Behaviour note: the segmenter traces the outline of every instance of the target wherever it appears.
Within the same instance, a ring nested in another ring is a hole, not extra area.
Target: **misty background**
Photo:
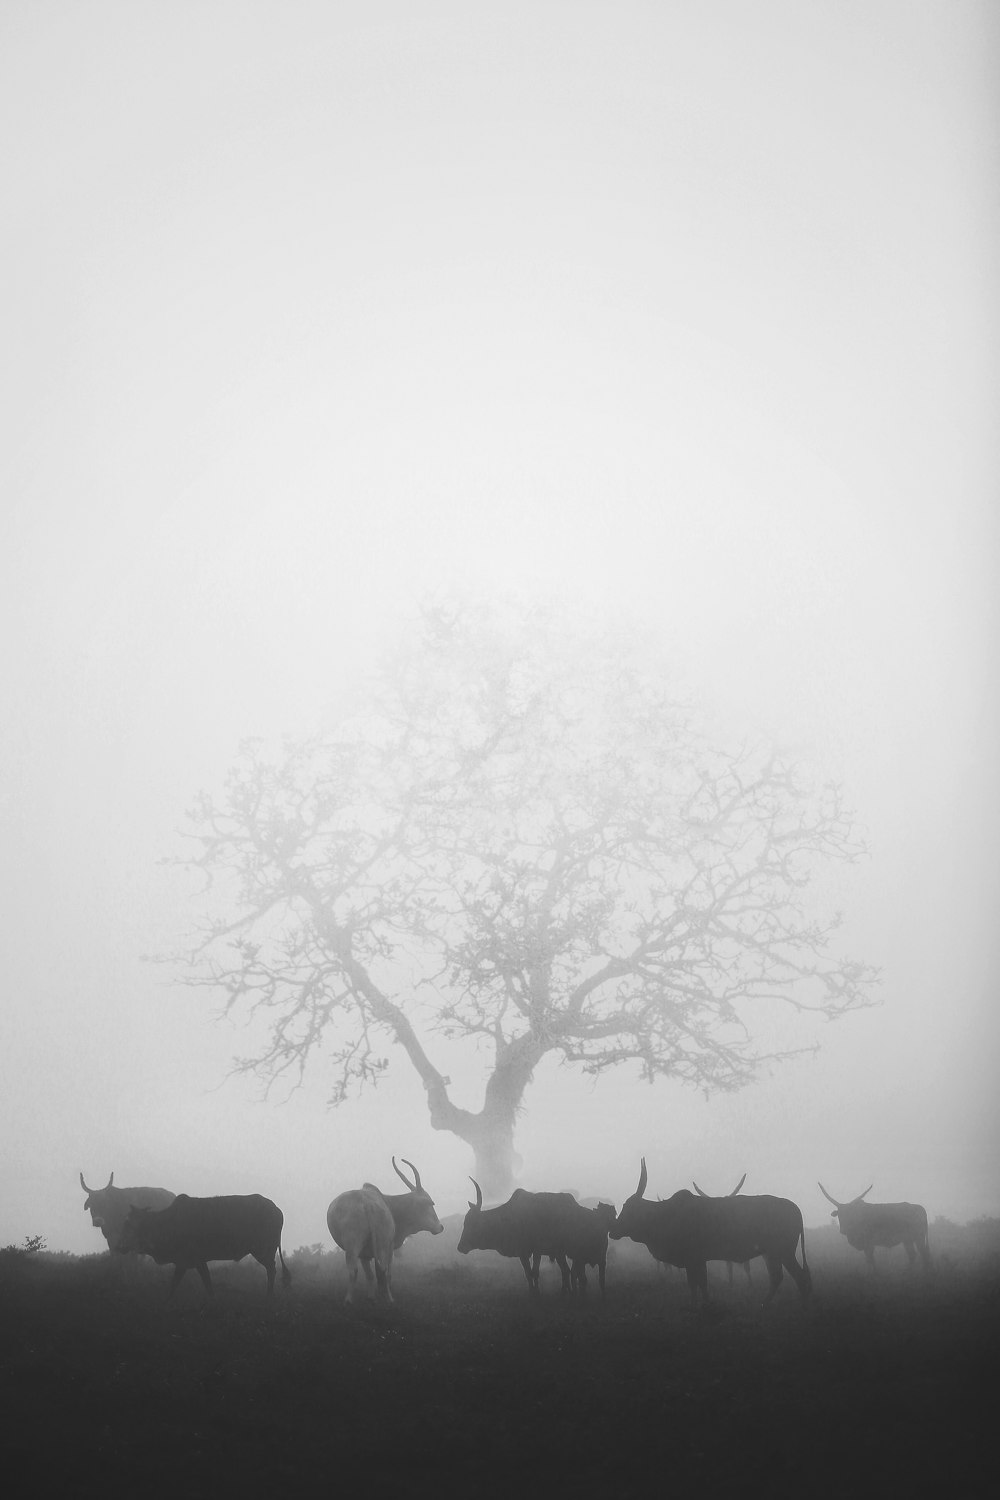
[[[652,1195],[690,1183],[794,1197],[808,1225],[829,1221],[817,1177],[839,1198],[911,1199],[958,1221],[1000,1210],[996,1095],[1000,718],[997,683],[997,11],[982,3],[696,3],[39,5],[6,0],[0,9],[3,450],[3,1007],[0,1244],[41,1233],[53,1250],[100,1251],[78,1183],[157,1184],[196,1194],[263,1191],[285,1210],[284,1247],[327,1240],[328,1200],[366,1178],[392,1190],[391,1153],[415,1161],[442,1215],[465,1209],[472,1156],[457,1139],[430,1130],[420,1081],[400,1056],[378,1088],[332,1112],[321,1066],[289,1097],[225,1075],[245,1038],[210,1002],[140,956],[180,944],[201,912],[166,866],[195,793],[219,788],[245,736],[307,733],[429,595],[455,589],[546,599],[655,631],[676,663],[677,680],[722,715],[791,746],[842,780],[873,853],[843,884],[846,946],[882,968],[881,1006],[816,1029],[821,1048],[720,1099],[617,1072],[597,1082],[542,1062],[517,1136],[525,1186],[625,1198],[646,1155]]]

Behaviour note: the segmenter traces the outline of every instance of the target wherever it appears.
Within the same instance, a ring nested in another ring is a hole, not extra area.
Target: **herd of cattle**
[[[656,1261],[684,1269],[693,1300],[707,1297],[707,1262],[717,1260],[749,1267],[750,1260],[763,1257],[770,1282],[764,1305],[772,1300],[787,1270],[804,1299],[811,1289],[801,1210],[788,1199],[767,1195],[741,1196],[742,1179],[730,1196],[715,1197],[682,1189],[665,1200],[646,1199],[647,1171],[643,1157],[637,1188],[618,1212],[612,1204],[581,1205],[571,1193],[516,1190],[506,1204],[486,1209],[479,1184],[464,1220],[458,1253],[487,1250],[520,1260],[531,1293],[539,1292],[539,1265],[544,1256],[558,1263],[564,1292],[585,1292],[587,1267],[596,1267],[603,1295],[609,1240],[628,1238],[645,1246]],[[114,1188],[113,1172],[105,1189],[90,1189],[80,1174],[85,1206],[113,1253],[142,1253],[174,1268],[169,1297],[189,1269],[197,1270],[207,1293],[213,1291],[207,1263],[255,1258],[266,1270],[268,1295],[273,1292],[278,1257],[285,1286],[291,1279],[280,1246],[284,1215],[274,1202],[259,1195],[196,1198],[158,1188]],[[408,1191],[387,1195],[370,1183],[341,1193],[328,1205],[327,1222],[332,1239],[345,1254],[348,1273],[347,1303],[352,1300],[360,1266],[375,1297],[391,1302],[392,1256],[409,1236],[423,1230],[435,1235],[445,1229],[414,1165],[402,1158],[414,1176],[407,1177],[392,1157],[393,1167]],[[819,1184],[850,1246],[863,1251],[873,1271],[875,1247],[903,1246],[912,1267],[917,1253],[930,1269],[926,1210],[918,1204],[866,1204],[869,1189],[848,1202],[837,1201]]]

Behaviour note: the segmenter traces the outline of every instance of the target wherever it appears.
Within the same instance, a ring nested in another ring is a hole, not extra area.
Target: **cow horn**
[[[699,1186],[696,1181],[692,1180],[693,1181],[693,1185],[697,1193],[701,1196],[708,1197],[709,1195],[704,1192]]]
[[[477,1200],[475,1206],[470,1202],[469,1207],[478,1209],[482,1209],[483,1199],[482,1190],[476,1181],[477,1180],[470,1178],[476,1190]]]
[[[872,1189],[874,1184],[872,1183],[865,1191],[857,1196],[851,1203],[860,1203]]]
[[[407,1187],[412,1191],[419,1188],[419,1175],[415,1174],[417,1178],[416,1182],[410,1181],[402,1172],[396,1163],[395,1157],[393,1155],[392,1162],[394,1170]],[[412,1165],[405,1160],[407,1159],[402,1159],[408,1165]]]
[[[415,1183],[415,1189],[422,1192],[422,1185],[420,1175],[415,1166],[405,1158],[400,1159],[410,1168],[414,1175]]]
[[[87,1185],[81,1171],[80,1178],[81,1187],[88,1195],[98,1191],[105,1191],[113,1185],[113,1171],[111,1174],[106,1188],[102,1190],[94,1190]]]
[[[729,1196],[735,1196],[739,1194],[746,1178],[746,1173],[745,1171],[740,1180]]]
[[[638,1186],[636,1192],[636,1196],[642,1198],[647,1184],[647,1171],[645,1158],[641,1157],[641,1168]]]
[[[839,1209],[842,1205],[831,1195],[827,1191],[823,1186],[821,1182],[817,1183],[824,1196]]]

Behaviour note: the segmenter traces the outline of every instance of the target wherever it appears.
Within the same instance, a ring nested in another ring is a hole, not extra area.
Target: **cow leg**
[[[348,1251],[346,1256],[348,1275],[348,1290],[345,1299],[345,1305],[352,1302],[358,1274],[359,1264],[358,1256]],[[370,1281],[370,1269],[366,1264],[366,1275]]]
[[[391,1288],[392,1252],[391,1248],[383,1266],[376,1256],[375,1263],[375,1273],[377,1280],[377,1292],[380,1299],[388,1303],[393,1303]]]
[[[907,1240],[903,1242],[903,1247],[907,1256],[909,1269],[912,1271],[915,1267],[916,1253],[915,1247],[912,1241]]]
[[[259,1260],[259,1263],[263,1265],[267,1276],[267,1297],[273,1297],[276,1269],[274,1258],[273,1255],[270,1260]]]
[[[769,1288],[762,1305],[767,1307],[773,1299],[783,1279],[783,1273],[781,1259],[775,1256],[766,1256],[765,1261],[769,1278]]]
[[[599,1287],[602,1298],[605,1294],[606,1270],[606,1259],[603,1255],[598,1262],[598,1267]]]
[[[555,1258],[560,1270],[562,1281],[561,1290],[562,1294],[569,1294],[571,1291],[571,1278],[569,1266],[565,1254],[558,1254]]]
[[[707,1263],[702,1262],[685,1267],[688,1284],[693,1306],[697,1306],[698,1293],[701,1292],[703,1301],[707,1302]]]
[[[538,1266],[541,1257],[536,1254],[533,1269],[532,1256],[527,1253],[519,1257],[528,1284],[529,1292],[537,1294],[539,1289],[538,1272]]]
[[[213,1296],[213,1288],[210,1277],[207,1263],[204,1261],[196,1263],[195,1268],[199,1275],[208,1298]]]
[[[783,1265],[795,1283],[802,1298],[808,1297],[812,1290],[811,1274],[807,1266],[800,1266],[793,1255],[784,1261]]]
[[[362,1257],[360,1263],[363,1268],[370,1297],[374,1300],[377,1296],[377,1266],[374,1270],[372,1257],[367,1255]]]
[[[875,1274],[875,1269],[874,1246],[867,1246],[865,1249],[866,1259],[870,1273]]]
[[[188,1268],[185,1264],[175,1264],[167,1299],[168,1303],[172,1299],[176,1291]]]

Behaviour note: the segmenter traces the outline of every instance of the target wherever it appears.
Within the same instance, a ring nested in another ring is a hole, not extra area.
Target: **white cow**
[[[402,1158],[415,1174],[412,1182],[400,1171],[393,1156],[393,1168],[409,1190],[406,1194],[385,1195],[375,1185],[365,1182],[361,1188],[344,1191],[330,1203],[327,1214],[329,1232],[337,1245],[345,1252],[348,1271],[347,1304],[352,1301],[360,1264],[373,1295],[392,1303],[391,1276],[393,1254],[410,1234],[425,1230],[438,1235],[444,1228],[437,1216],[432,1199],[422,1187],[418,1170]]]

